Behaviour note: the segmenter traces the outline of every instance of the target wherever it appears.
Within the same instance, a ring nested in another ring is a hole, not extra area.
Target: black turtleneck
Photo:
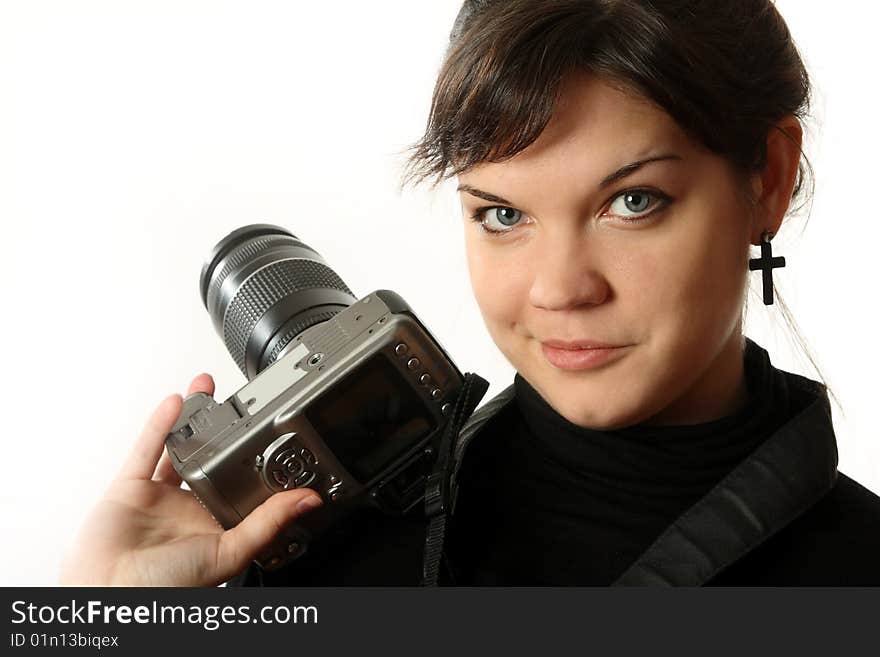
[[[711,422],[693,425],[650,427],[640,425],[612,431],[597,431],[575,425],[556,412],[519,373],[514,378],[515,400],[497,415],[468,449],[459,477],[459,494],[446,548],[459,585],[606,585],[611,583],[681,514],[700,499],[731,470],[791,417],[798,400],[793,399],[782,372],[772,366],[767,351],[746,337],[744,363],[749,402],[740,412]]]

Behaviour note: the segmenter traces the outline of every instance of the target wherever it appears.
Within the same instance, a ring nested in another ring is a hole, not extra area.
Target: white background
[[[491,342],[472,297],[465,263],[457,199],[449,183],[437,192],[397,193],[403,149],[423,133],[434,82],[460,0],[306,3],[292,2],[0,0],[0,186],[3,382],[4,423],[0,501],[3,530],[0,585],[52,585],[61,553],[157,402],[205,370],[216,376],[218,401],[226,399],[245,382],[212,326],[198,294],[199,270],[212,245],[234,228],[257,221],[284,225],[317,249],[359,297],[377,288],[393,288],[405,297],[465,371],[475,371],[492,382],[486,400],[511,383],[514,372]],[[817,87],[807,147],[819,181],[809,226],[792,222],[774,241],[774,252],[788,259],[775,278],[822,371],[844,407],[833,407],[842,471],[880,493],[880,461],[872,374],[878,370],[876,293],[878,224],[875,115],[880,102],[873,65],[878,8],[857,0],[820,3],[787,0],[779,2]],[[776,367],[819,378],[793,342],[776,306],[765,309],[760,300],[760,276],[754,275],[748,334],[769,350]]]

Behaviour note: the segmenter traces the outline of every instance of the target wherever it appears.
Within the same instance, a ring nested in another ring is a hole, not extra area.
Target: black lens
[[[357,301],[353,293],[317,252],[283,228],[266,224],[255,224],[233,231],[215,246],[201,271],[200,288],[202,299],[216,329],[223,339],[230,354],[249,380],[277,359],[281,351],[298,335],[310,327],[327,320]]]

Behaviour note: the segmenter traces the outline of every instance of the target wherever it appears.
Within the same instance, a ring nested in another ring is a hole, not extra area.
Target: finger
[[[182,409],[182,397],[178,394],[173,394],[162,401],[152,413],[117,475],[117,479],[150,479],[155,471],[157,463],[165,447],[165,439],[179,416]]]
[[[177,487],[182,483],[182,478],[173,467],[167,448],[162,454],[153,477],[155,481]]]
[[[198,392],[203,392],[213,396],[215,389],[214,380],[210,374],[204,373],[195,377],[190,384],[187,394],[188,396]]]
[[[242,571],[259,553],[265,549],[286,526],[316,506],[308,506],[310,500],[314,500],[319,507],[323,500],[313,490],[305,488],[274,494],[255,509],[238,525],[224,532],[220,538],[217,561],[219,569],[227,579]]]

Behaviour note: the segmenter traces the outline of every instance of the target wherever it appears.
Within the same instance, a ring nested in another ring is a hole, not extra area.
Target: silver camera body
[[[406,514],[423,500],[426,476],[434,459],[433,454],[464,378],[458,368],[404,300],[393,291],[377,290],[296,336],[271,364],[221,404],[203,392],[186,397],[181,415],[165,442],[174,467],[198,499],[225,529],[235,526],[273,493],[307,486],[321,495],[325,503],[286,528],[273,545],[255,560],[270,571],[302,555],[315,538],[357,506],[372,506],[389,513]]]

